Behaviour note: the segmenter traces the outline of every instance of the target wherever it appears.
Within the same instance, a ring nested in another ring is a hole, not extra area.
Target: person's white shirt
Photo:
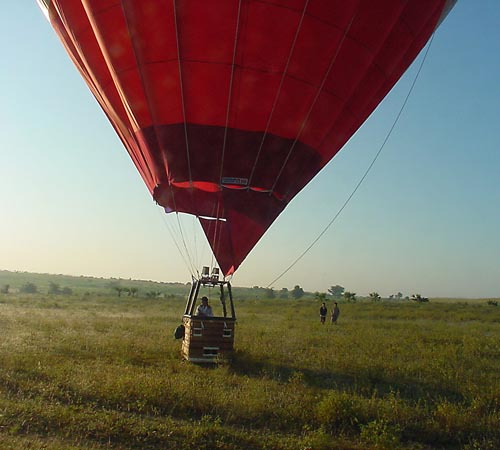
[[[202,304],[201,304],[197,307],[196,314],[198,316],[202,316],[211,317],[213,316],[213,312],[211,306]]]

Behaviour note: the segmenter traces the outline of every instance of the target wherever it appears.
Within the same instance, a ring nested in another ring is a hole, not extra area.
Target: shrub
[[[361,406],[357,397],[346,392],[332,391],[317,405],[316,414],[318,422],[328,430],[337,432],[352,431],[356,429],[361,416]]]
[[[33,294],[38,292],[38,288],[37,287],[34,283],[28,282],[21,286],[20,291],[20,292],[25,293]]]
[[[361,426],[361,440],[367,444],[373,449],[390,449],[398,447],[400,443],[400,436],[401,434],[399,426],[391,424],[384,420],[375,420]]]

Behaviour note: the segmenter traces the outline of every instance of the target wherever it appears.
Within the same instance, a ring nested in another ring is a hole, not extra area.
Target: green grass
[[[393,302],[342,304],[339,325],[319,324],[318,303],[312,300],[236,300],[238,318],[233,361],[214,367],[195,366],[180,359],[180,342],[173,339],[173,329],[179,324],[185,303],[179,299],[150,299],[109,296],[0,295],[0,448],[5,449],[262,449],[429,449],[500,449],[500,309],[481,301],[432,301],[427,304]]]

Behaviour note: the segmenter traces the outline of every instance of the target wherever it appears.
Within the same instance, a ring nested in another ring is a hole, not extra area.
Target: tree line
[[[327,291],[327,293],[323,293],[315,292],[315,298],[321,301],[325,301],[327,298],[328,293],[335,299],[343,299],[348,302],[357,302],[357,294],[354,292],[346,291],[344,287],[339,285],[335,285],[330,287]],[[398,292],[399,293],[391,295],[387,298],[393,300],[395,299],[400,300],[404,299],[414,301],[420,303],[424,303],[429,301],[428,297],[424,297],[420,294],[414,294],[410,297],[408,296],[404,297],[402,293]],[[379,293],[374,291],[374,292],[369,293],[369,297],[372,302],[378,302],[382,300],[382,298]]]
[[[53,282],[49,282],[47,293],[53,295],[72,295],[73,291],[70,287],[62,287],[58,284]],[[36,284],[31,282],[26,282],[19,288],[19,292],[29,294],[35,294],[40,292],[40,290]],[[0,293],[7,294],[10,292],[11,288],[10,284],[4,284],[0,290]]]
[[[295,285],[293,289],[283,288],[277,292],[272,288],[262,288],[254,285],[253,289],[259,294],[267,298],[273,299],[277,298],[282,299],[300,299],[307,294],[300,285]],[[329,287],[326,293],[314,292],[314,298],[322,302],[327,300],[328,294],[335,299],[342,299],[348,302],[357,302],[357,296],[356,292],[346,291],[344,287],[339,284]],[[73,291],[68,287],[62,287],[57,283],[50,281],[47,293],[51,295],[72,295]],[[125,295],[132,297],[138,297],[140,290],[136,287],[115,286],[111,287],[116,293],[118,297]],[[388,296],[389,299],[403,300],[402,299],[414,301],[420,303],[424,303],[430,300],[420,294],[414,294],[410,297],[408,296],[404,297],[402,292]],[[18,289],[20,293],[35,294],[40,292],[39,288],[33,282],[27,282]],[[148,298],[161,298],[164,294],[158,290],[151,290],[143,294]],[[382,298],[378,292],[370,292],[368,297],[374,302],[379,302]],[[10,285],[6,284],[0,289],[0,293],[7,294],[10,292]]]

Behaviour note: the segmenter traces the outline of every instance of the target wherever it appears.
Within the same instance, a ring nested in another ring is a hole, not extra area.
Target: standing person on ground
[[[332,324],[337,324],[337,320],[339,316],[340,312],[337,302],[334,302],[334,305],[331,316],[331,320]]]
[[[320,314],[320,320],[322,324],[324,324],[326,320],[327,312],[327,308],[325,302],[323,302],[321,307],[320,308],[319,312]]]

